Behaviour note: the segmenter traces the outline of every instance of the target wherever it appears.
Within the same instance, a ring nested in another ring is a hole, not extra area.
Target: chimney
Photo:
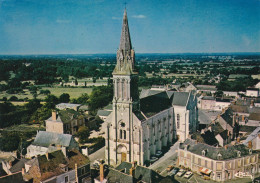
[[[52,113],[52,121],[56,121],[57,117],[57,114],[55,110],[53,110]]]
[[[237,137],[237,141],[239,144],[240,140],[240,137]]]
[[[22,175],[26,174],[25,173],[25,169],[23,167],[22,169]]]
[[[245,117],[246,116],[242,115],[242,121],[245,121]]]
[[[11,169],[12,166],[12,161],[11,160],[8,162]]]
[[[224,146],[225,150],[227,150],[227,145]]]
[[[236,116],[234,114],[233,116],[233,121],[232,125],[234,128],[236,120]]]
[[[100,181],[101,183],[104,179],[104,164],[102,162],[100,165]]]
[[[248,144],[248,148],[251,149],[252,149],[252,141],[249,141]]]
[[[132,167],[130,169],[130,174],[131,176],[135,176],[135,175],[136,161],[132,162]]]
[[[75,165],[75,181],[78,182],[78,167],[76,162]]]
[[[46,155],[46,159],[49,160],[49,153],[47,152],[44,154]]]
[[[250,108],[253,108],[254,106],[254,100],[251,100]]]

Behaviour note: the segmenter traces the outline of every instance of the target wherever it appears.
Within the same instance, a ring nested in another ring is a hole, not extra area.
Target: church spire
[[[135,53],[132,47],[129,29],[126,8],[124,12],[123,19],[122,30],[121,35],[119,48],[117,52],[117,64],[114,70],[113,74],[127,75],[136,74],[134,71],[135,55]]]
[[[130,51],[132,48],[131,42],[129,29],[128,22],[127,13],[125,8],[123,19],[123,22],[121,36],[119,50],[128,51]]]

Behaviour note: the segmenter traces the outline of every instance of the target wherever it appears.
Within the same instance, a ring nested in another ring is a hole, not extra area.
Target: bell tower
[[[138,74],[135,69],[135,53],[132,47],[129,30],[127,14],[125,9],[123,17],[123,22],[121,36],[119,48],[117,51],[117,61],[113,74],[114,97],[113,98],[113,111],[111,114],[110,118],[107,119],[107,129],[106,152],[106,159],[107,163],[114,166],[119,164],[124,161],[132,162],[133,158],[133,140],[134,112],[139,110],[139,103],[138,80]]]

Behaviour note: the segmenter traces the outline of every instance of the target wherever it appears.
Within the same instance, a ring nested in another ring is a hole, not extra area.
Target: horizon
[[[256,53],[260,52],[260,25],[259,21],[260,17],[260,1],[256,0],[245,1],[241,0],[214,0],[210,1],[204,0],[177,0],[173,2],[169,0],[164,0],[159,2],[145,0],[141,2],[134,0],[127,3],[127,11],[130,31],[133,47],[138,54],[178,54],[189,53],[193,54],[208,53],[246,53],[251,52]],[[120,0],[114,0],[110,1],[100,0],[93,1],[87,0],[82,0],[76,1],[70,0],[66,1],[58,0],[55,1],[47,0],[43,2],[34,0],[0,0],[0,43],[0,55],[48,55],[71,54],[111,54],[115,53],[119,45],[123,15],[125,4]]]

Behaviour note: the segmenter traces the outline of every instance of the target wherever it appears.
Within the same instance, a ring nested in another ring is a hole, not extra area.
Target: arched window
[[[123,133],[121,129],[120,131],[120,138],[121,140],[123,135],[121,134]]]
[[[180,127],[180,114],[177,114],[177,129],[181,128]]]
[[[126,130],[124,130],[124,139],[126,139]]]

